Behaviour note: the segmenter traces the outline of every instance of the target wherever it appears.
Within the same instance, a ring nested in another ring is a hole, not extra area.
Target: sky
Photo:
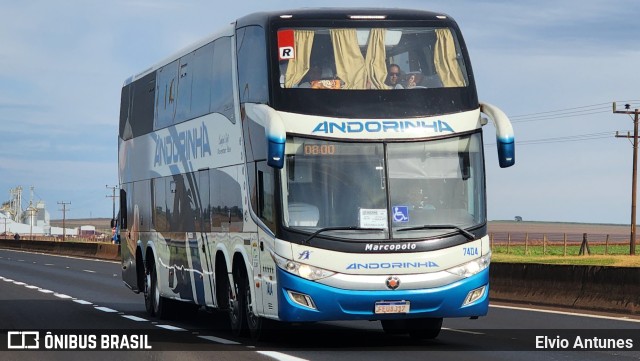
[[[631,116],[612,113],[612,101],[631,105],[631,109],[640,108],[640,22],[640,2],[633,0],[552,0],[521,1],[505,0],[393,0],[307,0],[249,0],[224,3],[208,0],[32,0],[18,1],[0,0],[2,18],[0,29],[0,201],[9,200],[9,189],[22,185],[25,208],[33,186],[34,201],[44,201],[53,220],[63,218],[61,202],[68,203],[66,218],[112,217],[112,186],[117,184],[117,144],[120,92],[124,80],[240,17],[252,12],[311,7],[393,7],[443,12],[456,20],[462,31],[470,55],[480,100],[500,107],[512,120],[516,138],[516,165],[499,169],[495,146],[495,130],[490,123],[484,129],[489,220],[513,220],[516,215],[530,221],[630,224],[633,145],[629,139],[615,137],[616,130],[625,135],[634,128]]]

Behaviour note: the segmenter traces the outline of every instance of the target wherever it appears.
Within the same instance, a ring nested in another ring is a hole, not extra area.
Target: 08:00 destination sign
[[[305,155],[331,155],[335,154],[336,150],[336,146],[331,144],[304,144],[303,150]]]

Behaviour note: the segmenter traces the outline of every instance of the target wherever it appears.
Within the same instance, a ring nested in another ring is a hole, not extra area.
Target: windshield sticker
[[[359,209],[359,228],[378,228],[387,229],[387,209]]]
[[[400,223],[404,223],[409,222],[409,207],[407,206],[394,206],[392,207],[393,215],[393,222]]]

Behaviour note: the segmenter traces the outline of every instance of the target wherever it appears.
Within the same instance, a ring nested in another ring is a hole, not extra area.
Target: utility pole
[[[66,213],[68,210],[66,207],[66,206],[71,204],[70,202],[66,202],[62,201],[63,202],[57,202],[57,204],[62,205],[63,209],[59,210],[63,212],[63,237],[62,241],[64,242],[65,241],[66,233]]]
[[[628,135],[620,135],[616,132],[616,137],[621,138],[633,139],[633,162],[632,185],[631,225],[630,236],[630,255],[635,255],[636,233],[636,205],[637,183],[638,146],[639,117],[640,111],[636,109],[632,111],[629,104],[625,104],[625,110],[616,110],[616,103],[613,101],[613,114],[621,114],[634,115],[634,132],[633,136]]]
[[[116,191],[118,188],[118,186],[117,185],[113,186],[106,185],[106,188],[112,190],[112,194],[111,196],[109,195],[105,196],[108,198],[112,198],[113,203],[112,216],[112,220],[115,220],[115,209],[116,201],[115,201],[118,196],[116,196]]]

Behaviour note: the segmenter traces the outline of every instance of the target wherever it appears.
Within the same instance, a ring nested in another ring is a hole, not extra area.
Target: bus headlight
[[[321,268],[315,267],[310,265],[289,260],[278,255],[271,251],[271,255],[277,266],[285,271],[309,280],[313,280],[313,281],[329,277],[335,274],[335,272],[329,271]]]
[[[451,268],[446,271],[455,275],[466,278],[474,275],[482,271],[490,266],[491,251],[485,255],[479,258],[464,264]]]

